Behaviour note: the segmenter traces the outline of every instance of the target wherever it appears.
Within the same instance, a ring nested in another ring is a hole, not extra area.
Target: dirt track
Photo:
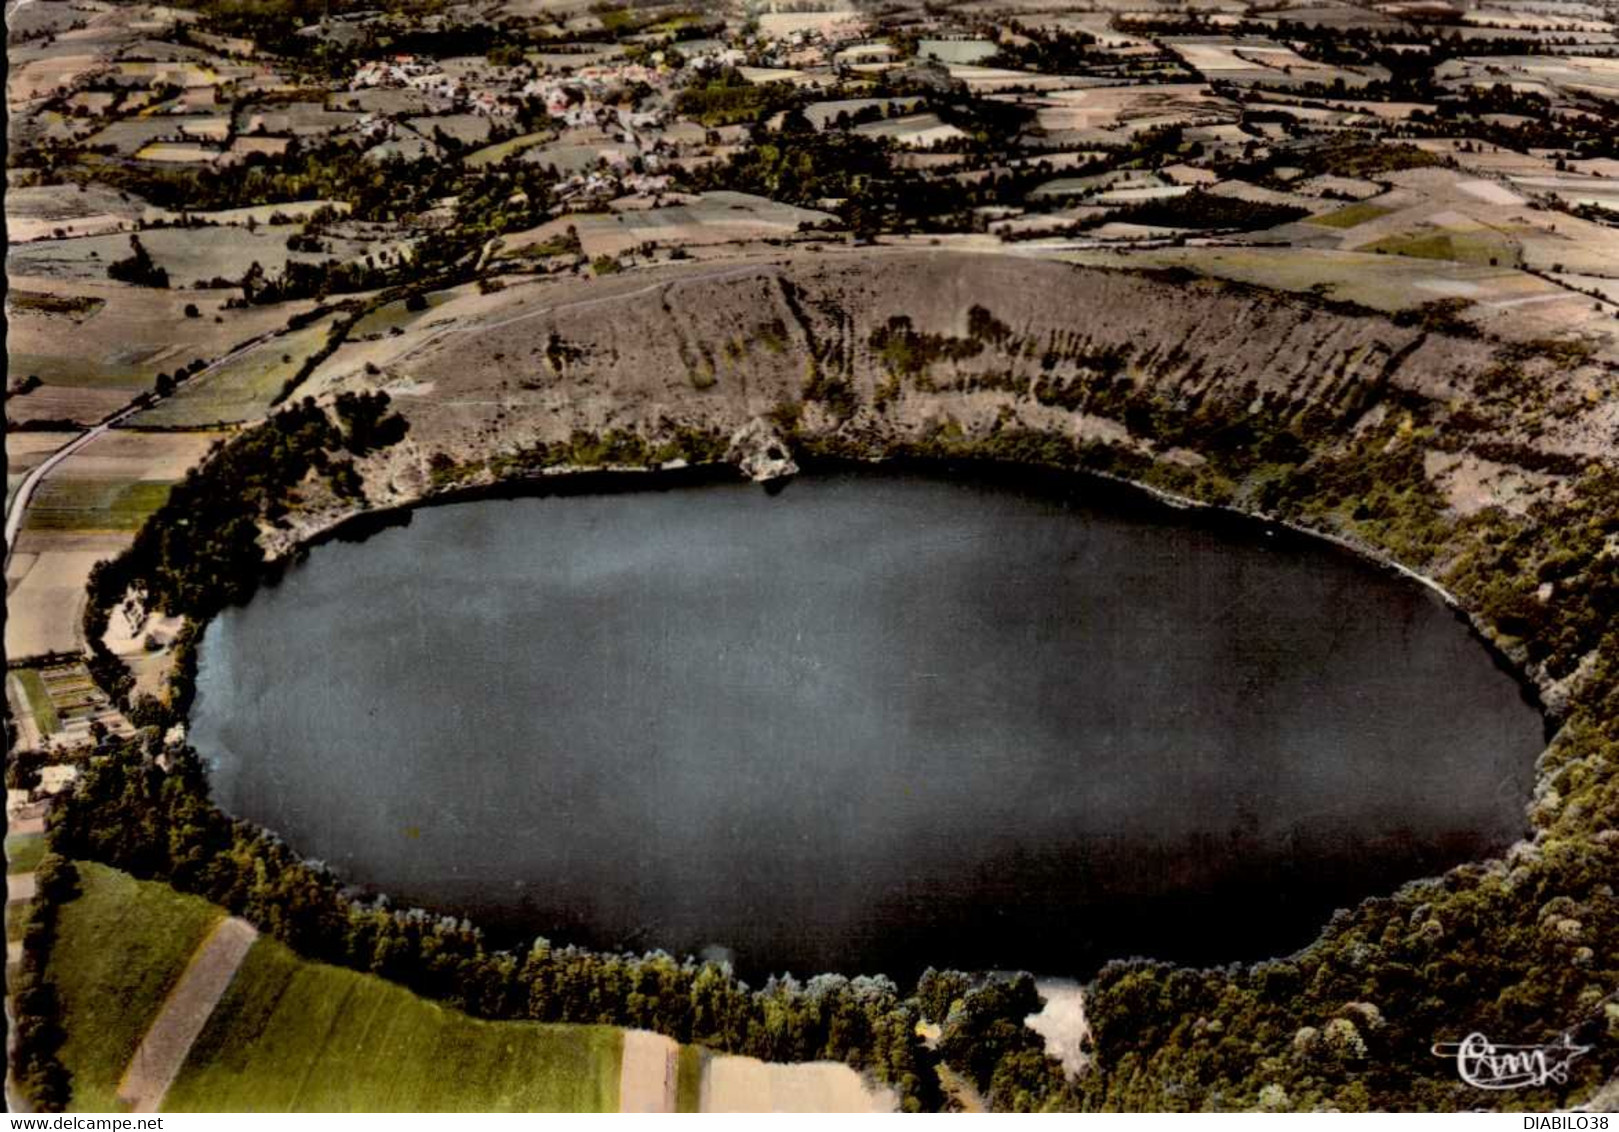
[[[892,1112],[898,1108],[897,1098],[890,1088],[870,1085],[848,1065],[828,1062],[774,1064],[737,1056],[717,1056],[707,1062],[702,1080],[700,1111],[707,1113],[743,1112],[828,1113]]]
[[[619,1111],[624,1113],[675,1112],[677,1107],[678,1058],[679,1046],[672,1039],[646,1031],[628,1030],[623,1035]]]
[[[156,1112],[180,1070],[192,1046],[258,935],[255,929],[245,921],[232,917],[223,920],[200,946],[137,1049],[117,1094],[136,1113]]]
[[[34,899],[36,889],[34,874],[30,873],[10,875],[7,879],[7,904],[27,903]]]

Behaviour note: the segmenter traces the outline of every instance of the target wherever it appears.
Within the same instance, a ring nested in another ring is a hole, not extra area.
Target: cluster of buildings
[[[458,84],[430,62],[423,62],[413,55],[401,54],[388,58],[366,62],[359,67],[349,85],[350,90],[381,87],[408,87],[439,95],[453,95]]]
[[[858,17],[851,17],[812,27],[796,28],[772,37],[762,37],[757,46],[757,55],[764,66],[792,69],[818,68],[831,65],[846,49],[863,44],[869,29],[865,20]]]
[[[518,108],[516,102],[503,93],[487,89],[469,90],[463,82],[449,75],[430,61],[423,61],[412,55],[401,54],[380,60],[370,61],[360,66],[348,85],[350,90],[373,88],[409,88],[492,118],[515,117]]]
[[[655,196],[671,191],[671,177],[666,174],[634,173],[626,170],[628,156],[607,154],[610,169],[570,175],[556,184],[554,192],[556,202],[569,211],[594,208],[627,194]]]

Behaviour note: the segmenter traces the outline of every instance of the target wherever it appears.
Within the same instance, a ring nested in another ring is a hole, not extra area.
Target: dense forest
[[[61,1024],[61,1014],[53,985],[45,972],[57,934],[60,906],[77,895],[78,877],[74,863],[54,853],[46,853],[34,870],[36,897],[23,914],[21,941],[23,954],[14,974],[8,974],[14,1041],[10,1059],[12,1078],[23,1095],[29,1097],[38,1111],[61,1111],[71,1098],[71,1077],[57,1055],[67,1036]]]

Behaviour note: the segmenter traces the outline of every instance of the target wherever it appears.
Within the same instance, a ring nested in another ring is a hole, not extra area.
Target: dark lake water
[[[1465,626],[1425,589],[1315,542],[1173,511],[1098,483],[938,477],[892,472],[803,476],[776,497],[744,484],[469,502],[426,510],[362,543],[330,543],[206,632],[193,730],[225,809],[270,827],[350,881],[404,902],[475,916],[499,943],[542,934],[557,942],[732,955],[743,972],[885,971],[903,979],[929,964],[1083,975],[1108,957],[1142,954],[1199,962],[1287,953],[1314,936],[1334,908],[1507,844],[1520,832],[1542,720]]]

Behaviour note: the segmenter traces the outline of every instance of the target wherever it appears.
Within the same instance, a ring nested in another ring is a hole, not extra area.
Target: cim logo
[[[1560,1044],[1532,1045],[1494,1044],[1482,1033],[1470,1033],[1460,1042],[1439,1042],[1430,1047],[1436,1056],[1454,1060],[1460,1080],[1476,1088],[1490,1090],[1509,1090],[1543,1086],[1549,1083],[1567,1084],[1569,1066],[1580,1056],[1588,1052],[1591,1047],[1575,1046],[1565,1034]]]

